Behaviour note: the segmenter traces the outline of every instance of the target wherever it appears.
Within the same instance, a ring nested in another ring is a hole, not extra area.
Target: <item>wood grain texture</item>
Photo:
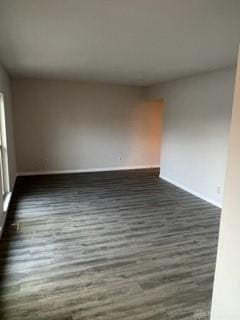
[[[216,255],[220,210],[204,201],[158,178],[157,170],[139,170],[126,172],[95,173],[26,177],[18,177],[4,235],[0,243],[1,287],[0,294],[0,319],[15,320],[119,320],[178,320],[209,319],[209,315]]]

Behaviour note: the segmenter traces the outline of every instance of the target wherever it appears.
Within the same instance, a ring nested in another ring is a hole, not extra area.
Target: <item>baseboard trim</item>
[[[43,175],[61,174],[78,173],[87,173],[115,171],[133,170],[144,169],[159,169],[159,165],[147,165],[143,166],[136,166],[116,167],[112,167],[96,168],[82,169],[62,170],[41,171],[23,172],[19,172],[18,171],[17,176],[24,176]]]
[[[164,175],[161,175],[160,173],[159,177],[164,180],[170,183],[183,190],[192,194],[197,197],[202,198],[200,199],[204,200],[209,203],[222,209],[222,205],[221,202],[219,202],[206,196],[187,187]]]

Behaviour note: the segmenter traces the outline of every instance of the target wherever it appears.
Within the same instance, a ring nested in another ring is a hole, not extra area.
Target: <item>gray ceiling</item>
[[[18,76],[44,78],[93,80],[99,81],[145,85],[168,80],[196,73],[223,67],[234,64],[236,60],[238,45],[240,41],[240,0],[0,0],[0,60],[12,76]]]

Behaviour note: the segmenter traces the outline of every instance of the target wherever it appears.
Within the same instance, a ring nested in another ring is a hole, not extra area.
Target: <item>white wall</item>
[[[211,320],[240,320],[240,252],[239,248],[240,240],[240,53],[239,55],[238,69],[236,81],[233,112],[232,120],[229,143],[228,161],[225,186],[224,198],[220,229],[215,277],[213,295]]]
[[[0,64],[0,92],[3,94],[4,98],[4,104],[6,120],[6,128],[7,140],[9,168],[10,187],[10,191],[12,191],[15,182],[16,174],[15,150],[14,140],[13,125],[12,115],[11,96],[11,95],[8,75],[2,67]],[[5,218],[5,216],[3,213],[3,201],[2,197],[1,184],[0,185],[0,235]]]
[[[14,114],[16,145],[17,165],[18,172],[54,171],[59,170],[92,170],[96,169],[147,166],[159,166],[159,157],[161,125],[161,108],[155,104],[144,104],[143,88],[100,84],[90,84],[73,81],[60,81],[19,79],[12,82],[12,86],[14,101]]]
[[[163,119],[163,139],[160,164],[162,177],[204,198],[209,201],[219,205],[222,203],[222,195],[218,193],[217,188],[220,187],[221,194],[223,189],[226,164],[226,160],[232,105],[235,68],[228,68],[221,70],[207,73],[155,86],[150,89],[150,97],[160,97],[165,99],[165,105]]]

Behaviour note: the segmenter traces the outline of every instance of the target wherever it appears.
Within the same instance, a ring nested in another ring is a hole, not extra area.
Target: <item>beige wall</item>
[[[228,157],[228,161],[226,177],[223,207],[221,221],[216,269],[213,296],[211,320],[240,320],[240,233],[240,56],[239,54],[238,69],[236,80],[234,103],[232,121],[230,135]]]
[[[152,87],[149,93],[151,98],[164,98],[165,102],[163,129],[163,139],[160,164],[161,170],[161,177],[215,204],[221,206],[227,155],[228,137],[230,126],[235,74],[235,68],[232,67],[212,72],[210,72],[158,85]]]
[[[66,170],[93,170],[125,167],[152,166],[159,166],[161,122],[161,109],[157,103],[145,104],[143,94],[143,88],[124,86],[97,84],[90,84],[73,81],[58,81],[22,79],[13,81],[12,86],[14,101],[14,114],[16,143],[17,165],[18,172],[28,172]]]
[[[9,166],[10,190],[12,192],[13,188],[15,182],[16,174],[15,149],[14,140],[13,125],[12,116],[11,95],[8,75],[2,67],[0,64],[0,91],[3,95],[4,99],[4,103],[6,120],[7,141]],[[5,217],[5,216],[2,211],[3,205],[3,201],[2,196],[1,196],[0,197],[0,228],[1,228],[3,224]],[[1,195],[2,195],[2,191],[0,189],[0,195]],[[1,189],[1,185],[0,183],[0,187]],[[1,229],[0,232],[1,234]]]

